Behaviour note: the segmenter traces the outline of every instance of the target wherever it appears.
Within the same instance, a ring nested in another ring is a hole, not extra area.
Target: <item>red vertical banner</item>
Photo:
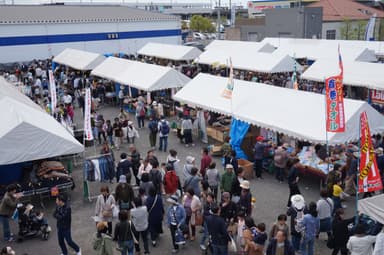
[[[375,153],[373,146],[366,112],[362,112],[360,116],[361,135],[360,140],[360,163],[358,181],[358,189],[359,193],[370,192],[383,189],[379,170],[377,166],[376,158]]]
[[[326,91],[326,130],[329,132],[345,132],[345,117],[344,112],[343,93],[343,89],[342,74],[330,77],[325,81]]]

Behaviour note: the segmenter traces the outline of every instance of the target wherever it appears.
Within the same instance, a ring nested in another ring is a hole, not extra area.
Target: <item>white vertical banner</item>
[[[84,123],[84,134],[85,140],[89,140],[88,141],[95,139],[93,137],[93,134],[91,126],[91,103],[92,105],[91,98],[91,92],[90,88],[86,88],[85,99],[85,104]]]
[[[54,77],[53,72],[52,70],[49,70],[49,85],[51,100],[51,113],[53,116],[56,108],[57,103],[56,86]]]
[[[148,91],[147,94],[147,104],[150,105],[151,103],[151,92]]]
[[[132,93],[131,86],[128,86],[129,97],[132,98]]]
[[[365,36],[365,40],[368,41],[373,41],[376,39],[374,38],[375,30],[376,16],[377,16],[375,12],[371,17],[369,21],[366,26]]]

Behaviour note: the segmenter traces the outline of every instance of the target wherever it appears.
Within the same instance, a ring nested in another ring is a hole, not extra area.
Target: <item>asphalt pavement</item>
[[[270,174],[264,172],[262,180],[251,180],[251,191],[256,200],[252,215],[256,223],[264,222],[269,230],[279,214],[286,212],[286,207],[289,191],[287,182],[280,183]],[[72,174],[76,184],[76,188],[70,193],[72,212],[72,236],[74,241],[78,243],[82,250],[82,254],[88,255],[96,253],[92,250],[92,237],[96,230],[95,223],[91,218],[94,214],[95,200],[89,201],[83,198],[83,180],[82,159],[79,159]],[[52,216],[55,207],[55,203],[53,199],[44,200],[45,209],[43,209],[52,228],[52,232],[48,241],[44,241],[37,238],[26,240],[20,243],[10,243],[0,242],[0,247],[7,245],[12,246],[18,255],[28,254],[29,255],[45,255],[62,254],[58,245],[56,231],[56,222]],[[199,167],[201,155],[201,149],[206,145],[195,139],[195,147],[186,147],[178,141],[175,133],[171,132],[169,136],[168,149],[175,149],[182,164],[184,164],[186,156],[190,155],[196,158],[196,162]],[[300,179],[299,186],[308,204],[311,201],[317,201],[319,198],[320,180],[316,177],[308,176],[304,176]],[[169,231],[164,224],[164,232],[155,248],[150,245],[150,250],[151,254],[171,254],[172,247]],[[142,156],[145,155],[149,147],[149,141],[148,128],[139,130],[140,138],[134,142]],[[196,241],[189,241],[179,253],[182,254],[200,254],[199,241],[202,234],[199,233],[200,227],[198,227]],[[315,241],[315,254],[320,255],[331,254],[330,250],[326,247],[325,243],[326,235],[322,234],[319,239]],[[119,111],[117,107],[106,106],[97,111],[103,114],[104,118],[113,120],[117,115]],[[353,215],[354,211],[354,199],[350,198],[344,203],[349,206],[346,210],[348,215]],[[85,156],[91,156],[100,150],[99,146],[94,147],[86,147]],[[92,194],[97,195],[101,184],[99,183],[91,183],[89,188]],[[115,156],[118,159],[121,152],[128,152],[128,145],[126,140],[119,151],[114,150]],[[168,154],[157,150],[156,155],[161,163],[165,161]],[[81,114],[76,110],[75,121],[79,127],[82,125]],[[13,233],[17,233],[17,224],[11,221],[11,228]],[[220,158],[214,158],[222,173]],[[116,184],[108,184],[107,184],[113,191]],[[136,124],[133,115],[130,115],[130,119]],[[38,208],[39,205],[36,200],[34,203]],[[2,237],[2,228],[0,228],[0,234]],[[114,254],[120,254],[116,249]],[[214,140],[209,142],[213,144]]]

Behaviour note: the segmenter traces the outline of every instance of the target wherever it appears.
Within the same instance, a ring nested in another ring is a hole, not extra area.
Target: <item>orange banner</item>
[[[359,193],[370,192],[383,189],[379,170],[377,165],[375,153],[372,141],[366,112],[362,112],[360,116],[361,129],[360,146],[360,162],[358,182],[358,189]]]
[[[345,132],[345,119],[344,112],[343,93],[343,89],[342,74],[330,77],[325,81],[326,89],[326,130],[329,132]]]

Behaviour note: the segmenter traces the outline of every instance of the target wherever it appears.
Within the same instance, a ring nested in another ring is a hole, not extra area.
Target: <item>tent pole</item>
[[[355,201],[356,205],[355,212],[355,225],[359,224],[358,223],[358,209],[359,191],[359,182],[360,164],[360,159],[361,155],[359,153],[358,163],[357,161],[356,178],[356,184]],[[361,150],[361,121],[359,117],[359,130],[358,135],[359,133],[358,144],[359,150]]]
[[[326,147],[326,153],[327,157],[330,157],[329,144],[328,140],[327,121],[327,93],[324,94],[325,112],[325,129]],[[327,172],[329,175],[329,170],[330,170],[328,161],[327,164]],[[320,189],[321,189],[323,185],[323,181],[321,178],[320,183]],[[324,85],[327,86],[325,77],[323,80],[324,81]]]

